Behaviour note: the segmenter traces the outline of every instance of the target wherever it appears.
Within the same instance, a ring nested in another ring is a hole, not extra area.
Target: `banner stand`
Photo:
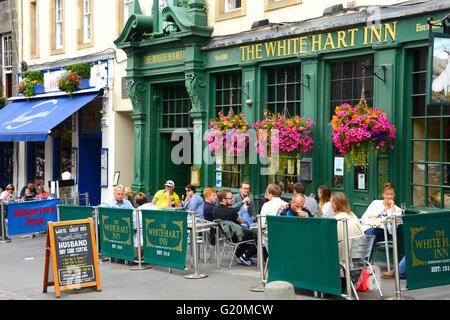
[[[415,300],[414,298],[406,296],[402,296],[400,287],[399,266],[398,259],[397,236],[397,219],[395,213],[389,216],[389,218],[392,224],[392,231],[393,253],[393,261],[395,277],[395,287],[394,296],[387,298],[387,300]]]
[[[194,264],[194,273],[189,275],[184,276],[187,279],[199,279],[204,278],[208,276],[207,274],[199,274],[198,264],[197,247],[197,236],[196,221],[195,212],[191,211],[187,211],[191,216],[192,220],[191,239],[191,245]]]
[[[6,234],[6,230],[4,212],[4,204],[3,200],[0,200],[1,204],[0,211],[1,209],[1,218],[0,222],[1,224],[1,231],[0,235],[1,237],[0,244],[5,244],[11,242],[11,239],[7,238]]]
[[[264,266],[263,255],[262,234],[261,216],[259,213],[257,216],[258,233],[257,236],[258,245],[257,243],[257,249],[258,263],[260,278],[257,287],[250,289],[250,291],[255,292],[263,292],[265,291],[265,287],[266,281],[264,278]]]
[[[140,232],[141,226],[141,219],[142,215],[141,210],[134,210],[133,214],[134,214],[136,218],[137,238],[137,243],[138,253],[137,251],[138,259],[138,266],[132,266],[128,269],[135,271],[142,270],[144,270],[152,268],[152,265],[148,264],[142,265],[142,259],[141,252],[142,248],[140,238],[141,240],[141,230]]]

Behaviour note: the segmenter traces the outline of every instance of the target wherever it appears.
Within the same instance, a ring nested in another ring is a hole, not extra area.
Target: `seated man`
[[[256,213],[255,204],[253,199],[249,197],[250,190],[250,186],[249,182],[245,181],[241,183],[240,192],[237,194],[233,195],[233,207],[236,208],[243,221],[242,226],[246,228],[250,228],[251,226],[255,225],[256,217]]]
[[[304,208],[305,201],[305,197],[302,193],[298,193],[293,195],[293,197],[290,203],[285,205],[278,210],[277,215],[280,216],[289,216],[310,217],[314,217],[314,216],[305,206]]]
[[[239,225],[243,223],[243,219],[240,217],[236,208],[232,207],[233,199],[232,194],[230,190],[220,190],[217,195],[219,201],[219,205],[215,207],[213,213],[214,219],[218,219],[231,221]],[[256,264],[251,260],[252,256],[256,254],[257,250],[254,245],[245,244],[239,246],[236,252],[236,258],[239,264],[245,264],[251,266]],[[257,240],[257,233],[256,231],[243,228],[243,232],[244,236],[240,241],[251,240]],[[237,242],[237,239],[233,239],[233,242]]]
[[[320,212],[320,208],[317,202],[314,198],[306,196],[305,194],[306,190],[304,185],[302,182],[298,182],[293,185],[293,191],[294,195],[297,194],[301,194],[303,195],[305,200],[304,205],[310,212],[316,216],[321,216]]]
[[[173,181],[172,180],[168,180],[165,184],[165,189],[159,190],[154,196],[152,202],[155,205],[159,208],[178,207],[180,206],[180,199],[178,195],[174,191],[175,185]]]
[[[123,198],[125,197],[124,186],[122,185],[117,185],[114,189],[114,197],[111,201],[103,203],[102,205],[103,207],[118,208],[134,209],[133,204],[132,206],[131,202],[126,199]]]
[[[213,221],[214,219],[213,215],[213,211],[216,205],[217,198],[217,194],[215,189],[213,188],[205,188],[203,192],[204,198],[205,199],[203,213],[205,219],[209,221]]]

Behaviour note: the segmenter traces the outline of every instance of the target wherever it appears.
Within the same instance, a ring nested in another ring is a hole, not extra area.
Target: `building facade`
[[[448,208],[450,204],[446,199],[449,194],[448,173],[447,111],[445,105],[428,105],[426,97],[429,52],[429,17],[438,22],[433,31],[442,33],[450,7],[447,1],[414,1],[381,3],[387,6],[366,6],[357,2],[348,3],[346,8],[339,6],[313,11],[314,15],[297,20],[314,1],[269,1],[256,5],[246,1],[195,1],[154,2],[152,8],[136,6],[116,44],[128,56],[127,79],[132,93],[135,146],[135,158],[133,188],[152,194],[169,178],[182,188],[191,180],[191,167],[195,167],[196,178],[200,174],[200,187],[230,188],[237,193],[241,181],[250,180],[255,200],[262,199],[268,182],[283,181],[284,196],[290,197],[293,182],[304,181],[308,193],[315,193],[320,185],[326,184],[334,191],[343,191],[348,195],[353,211],[360,217],[372,199],[381,197],[382,184],[389,181],[397,188],[396,202],[406,202],[409,207]],[[213,158],[204,139],[211,119],[216,118],[219,111],[226,113],[230,108],[236,113],[242,112],[250,125],[263,118],[264,109],[301,116],[316,122],[312,132],[314,143],[313,150],[302,155],[301,166],[291,172],[280,170],[274,176],[262,173],[267,165],[257,157],[257,164],[227,166]],[[345,168],[343,158],[333,146],[331,118],[336,106],[345,103],[356,105],[361,98],[362,85],[369,106],[384,108],[391,123],[397,127],[394,150],[382,149],[376,154],[372,151],[367,169]],[[289,12],[292,22],[275,21],[278,11]],[[184,145],[191,147],[192,153],[180,152]],[[283,4],[282,8],[272,7]]]
[[[37,139],[33,132],[26,132],[21,138],[3,135],[3,140],[15,140],[14,149],[17,156],[14,160],[14,184],[19,190],[29,181],[40,175],[46,182],[50,181],[61,180],[63,172],[69,172],[75,184],[73,189],[81,193],[88,192],[91,205],[96,205],[111,198],[114,173],[120,173],[119,183],[130,186],[133,176],[133,123],[130,116],[132,109],[124,79],[126,63],[126,57],[122,51],[114,48],[113,40],[119,35],[133,3],[126,0],[118,0],[111,6],[111,1],[101,0],[68,1],[64,0],[23,0],[15,2],[17,18],[21,27],[18,32],[20,59],[23,69],[16,71],[17,77],[14,83],[15,88],[22,80],[22,74],[26,71],[42,71],[44,76],[44,92],[28,97],[20,96],[8,99],[19,107],[19,102],[23,108],[55,101],[75,110],[67,114],[41,138]],[[72,64],[90,63],[89,85],[83,90],[76,91],[70,96],[58,88],[58,81],[65,72],[64,68]],[[33,121],[39,121],[39,116],[33,116]],[[23,118],[18,115],[16,122]]]

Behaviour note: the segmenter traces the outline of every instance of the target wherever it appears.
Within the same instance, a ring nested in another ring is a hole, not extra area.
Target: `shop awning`
[[[48,137],[49,131],[99,95],[98,91],[94,93],[65,96],[45,97],[47,98],[15,101],[12,102],[0,110],[0,141],[46,141]]]

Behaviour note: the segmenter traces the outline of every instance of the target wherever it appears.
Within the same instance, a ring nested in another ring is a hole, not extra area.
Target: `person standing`
[[[180,199],[176,192],[174,192],[175,184],[172,180],[167,180],[165,184],[165,188],[161,190],[158,191],[154,196],[152,202],[156,206],[161,209],[162,208],[179,207],[180,205]]]

